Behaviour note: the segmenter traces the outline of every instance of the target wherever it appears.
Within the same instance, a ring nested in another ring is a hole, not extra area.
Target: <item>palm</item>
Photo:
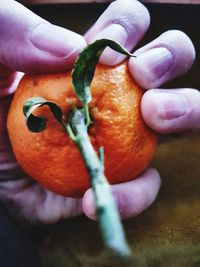
[[[13,96],[5,96],[0,99],[0,120],[1,122],[0,135],[0,192],[1,198],[4,202],[12,214],[16,217],[36,223],[44,222],[47,223],[52,223],[57,221],[61,218],[65,218],[76,215],[81,213],[81,200],[79,199],[66,198],[55,194],[43,188],[23,171],[18,164],[12,151],[6,127],[6,122],[7,114],[12,97]]]

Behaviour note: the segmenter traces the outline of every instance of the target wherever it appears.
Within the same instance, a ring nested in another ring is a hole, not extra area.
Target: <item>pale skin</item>
[[[94,219],[94,204],[91,189],[86,192],[81,200],[59,196],[43,188],[24,173],[14,159],[6,131],[6,118],[13,91],[15,90],[22,73],[49,72],[55,72],[70,69],[76,57],[86,44],[100,38],[110,38],[124,45],[130,52],[142,38],[149,27],[150,21],[149,13],[143,5],[137,1],[129,0],[118,0],[113,2],[84,36],[75,33],[51,24],[33,13],[17,2],[12,0],[1,0],[0,13],[0,101],[0,199],[8,209],[17,219],[35,223],[54,223],[61,219],[72,217],[83,213],[90,218]],[[130,72],[139,84],[147,90],[142,99],[141,108],[144,120],[156,132],[164,134],[180,132],[200,127],[200,94],[197,90],[189,88],[171,89],[162,89],[162,84],[188,71],[194,62],[195,52],[192,42],[183,32],[173,30],[164,33],[147,45],[135,51],[136,58],[130,58],[129,63]],[[111,186],[122,218],[127,218],[135,216],[150,206],[157,196],[161,184],[159,173],[151,167],[133,181]],[[121,62],[125,58],[106,48],[101,58],[101,63],[113,65]]]

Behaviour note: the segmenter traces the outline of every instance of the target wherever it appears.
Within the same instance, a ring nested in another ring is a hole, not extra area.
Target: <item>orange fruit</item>
[[[30,132],[27,127],[23,111],[23,106],[26,100],[32,97],[42,97],[57,104],[61,108],[66,120],[70,111],[76,106],[81,106],[72,88],[71,75],[69,71],[64,73],[50,74],[25,75],[22,79],[15,94],[9,111],[8,120],[8,130],[14,153],[18,162],[27,173],[46,188],[64,196],[81,197],[90,186],[89,177],[81,155],[76,145],[69,137],[65,130],[54,118],[47,107],[42,107],[37,110],[36,114],[48,117],[47,127],[44,131],[37,133]],[[114,67],[110,67],[99,64],[96,69],[94,78],[91,85],[92,99],[89,107],[92,120],[92,124],[89,129],[91,141],[97,152],[100,146],[104,146],[105,162],[105,175],[111,184],[131,180],[145,170],[153,156],[156,146],[157,140],[157,136],[144,122],[141,115],[140,106],[140,101],[143,94],[143,89],[139,87],[130,75],[126,61],[124,63]]]

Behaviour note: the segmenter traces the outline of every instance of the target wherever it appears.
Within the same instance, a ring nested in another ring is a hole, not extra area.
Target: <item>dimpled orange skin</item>
[[[9,111],[8,120],[8,130],[14,153],[19,163],[28,174],[45,187],[54,192],[65,196],[76,197],[81,197],[90,186],[89,177],[81,155],[76,145],[69,137],[65,130],[53,117],[47,107],[43,107],[38,109],[36,114],[48,117],[47,127],[43,132],[35,133],[29,131],[22,110],[24,102],[31,97],[41,97],[54,102],[61,107],[66,120],[69,113],[73,108],[81,105],[75,95],[71,82],[71,72],[66,73],[31,75],[25,75],[21,81],[15,94]],[[123,64],[113,67],[98,65],[91,85],[92,101],[89,105],[92,122],[89,131],[91,141],[97,152],[100,146],[104,146],[105,162],[105,174],[110,183],[118,183],[127,181],[133,179],[143,171],[148,165],[155,151],[157,140],[157,136],[144,122],[141,115],[140,106],[140,102],[143,91],[130,76],[127,64],[125,61]]]

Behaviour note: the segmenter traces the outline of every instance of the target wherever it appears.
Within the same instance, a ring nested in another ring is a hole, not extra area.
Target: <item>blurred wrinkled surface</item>
[[[127,263],[123,263],[118,260],[111,259],[102,249],[101,240],[97,224],[83,217],[77,218],[62,222],[52,226],[46,226],[34,229],[32,237],[39,249],[42,260],[42,267],[115,267],[119,266],[152,267],[200,267],[200,169],[199,165],[200,151],[200,132],[187,134],[183,137],[160,145],[153,161],[152,165],[158,169],[161,174],[162,180],[162,187],[156,202],[147,210],[136,218],[131,219],[124,222],[126,233],[133,252],[133,259]],[[194,66],[189,73],[182,78],[178,78],[166,86],[177,87],[186,86],[198,88],[200,83],[199,76],[199,40],[198,27],[196,27],[200,6],[172,5],[147,5],[152,16],[152,22],[150,30],[145,38],[144,43],[156,37],[163,31],[174,28],[184,30],[192,39],[197,49],[197,60]],[[83,5],[78,7],[72,6],[68,7],[62,6],[31,6],[32,10],[47,19],[55,23],[83,33],[96,19],[103,10],[105,9],[106,5]]]

